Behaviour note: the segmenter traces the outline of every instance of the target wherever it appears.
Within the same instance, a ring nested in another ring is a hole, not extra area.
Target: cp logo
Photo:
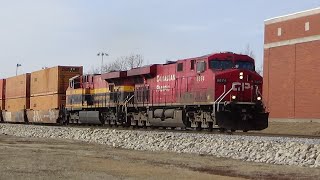
[[[250,89],[251,85],[250,87],[250,83],[243,83],[237,82],[233,82],[232,85],[232,90],[235,91],[245,91],[246,89]]]

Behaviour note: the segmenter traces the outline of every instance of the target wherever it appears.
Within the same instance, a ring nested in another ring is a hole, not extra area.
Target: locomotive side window
[[[109,86],[109,90],[110,92],[114,92],[114,87],[115,89],[114,84],[110,84]]]
[[[177,66],[177,71],[180,72],[178,71],[183,71],[183,63],[178,63]]]
[[[189,69],[194,70],[195,60],[191,60],[191,68]]]
[[[81,87],[80,84],[80,78],[79,77],[74,79],[73,79],[69,81],[69,84],[70,88],[75,89],[77,89]]]
[[[205,71],[206,67],[206,63],[203,61],[199,61],[201,62],[197,62],[197,73],[201,73]]]

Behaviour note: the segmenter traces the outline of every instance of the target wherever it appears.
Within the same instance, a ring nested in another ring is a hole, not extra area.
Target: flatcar
[[[255,60],[249,56],[230,52],[215,53],[199,57],[184,59],[164,64],[155,64],[124,71],[118,71],[100,74],[76,75],[69,80],[69,86],[66,92],[66,103],[59,121],[63,123],[90,123],[127,126],[150,127],[181,128],[210,129],[216,129],[236,131],[262,130],[268,127],[268,113],[263,103],[262,94],[262,87],[263,79],[255,70]]]

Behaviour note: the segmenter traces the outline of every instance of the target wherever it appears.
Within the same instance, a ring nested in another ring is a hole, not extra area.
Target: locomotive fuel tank
[[[163,127],[186,127],[183,121],[184,117],[185,119],[185,113],[182,111],[184,110],[168,109],[155,109],[153,112],[152,110],[148,112],[148,116],[150,124],[150,125],[154,126]]]

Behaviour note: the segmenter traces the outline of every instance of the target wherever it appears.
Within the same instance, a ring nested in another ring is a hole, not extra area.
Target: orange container
[[[0,110],[4,110],[5,108],[5,101],[6,100],[2,99],[0,101]]]
[[[26,73],[28,74],[24,74],[17,76],[11,77],[6,79],[5,96],[6,99],[19,98],[26,98],[30,97],[30,73]]]
[[[30,105],[30,98],[25,98],[25,97],[23,98],[7,99],[5,101],[5,110],[9,112],[15,112],[27,109],[29,109]]]
[[[44,69],[34,72],[31,73],[31,88],[30,92],[31,96],[40,96],[52,94],[65,94],[67,89],[69,85],[69,79],[77,75],[82,75],[83,73],[83,67],[79,66],[55,66],[57,67],[48,68]]]
[[[5,99],[5,93],[6,79],[0,79],[0,100]]]
[[[30,100],[30,109],[35,110],[46,110],[57,109],[61,107],[62,105],[65,106],[66,100],[66,95],[60,94],[54,94],[50,95],[42,96],[31,97]]]

